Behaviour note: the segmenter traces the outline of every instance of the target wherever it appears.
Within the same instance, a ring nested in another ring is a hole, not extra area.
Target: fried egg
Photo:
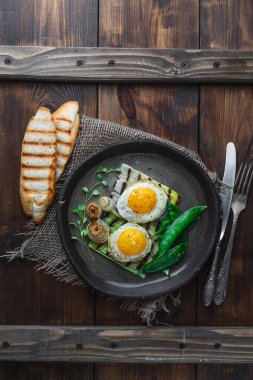
[[[144,180],[142,181],[138,181],[129,186],[122,194],[118,200],[116,205],[118,212],[121,216],[123,218],[129,222],[143,223],[147,223],[154,220],[159,218],[164,213],[168,199],[167,195],[165,193],[159,186],[148,180]]]
[[[132,223],[126,223],[113,233],[109,236],[108,245],[108,249],[113,258],[120,262],[131,262],[140,260],[144,257],[150,252],[152,244],[151,240],[147,231],[142,227],[136,224]]]

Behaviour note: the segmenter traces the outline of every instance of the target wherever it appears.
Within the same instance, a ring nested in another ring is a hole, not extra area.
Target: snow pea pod
[[[167,207],[167,212],[166,216],[164,216],[160,223],[159,228],[156,232],[155,235],[157,237],[161,237],[165,231],[167,229],[168,225],[172,224],[177,217],[182,214],[182,211],[176,206],[170,203],[169,203]]]
[[[181,244],[173,248],[163,255],[156,258],[142,267],[141,272],[145,274],[152,273],[167,269],[181,259],[185,252],[187,248],[187,244]]]
[[[159,239],[159,249],[158,254],[161,255],[165,254],[170,248],[171,246],[175,241],[186,229],[207,207],[208,206],[196,206],[186,211],[177,218],[172,224],[168,226],[161,239]]]

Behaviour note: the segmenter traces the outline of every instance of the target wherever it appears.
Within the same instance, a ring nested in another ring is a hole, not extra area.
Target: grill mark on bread
[[[57,130],[58,131],[60,132],[58,133],[62,133],[70,135],[71,133],[71,129],[61,129],[61,125],[60,127],[58,123]]]
[[[57,153],[57,158],[62,157],[68,159],[68,155],[66,155],[62,153],[58,153],[58,150]]]
[[[27,146],[34,145],[38,146],[39,145],[43,145],[43,149],[47,146],[51,148],[55,148],[55,144],[50,142],[51,143],[45,142],[46,143],[41,142],[37,142],[23,141],[22,145]]]
[[[40,141],[34,142],[36,141],[23,141],[23,144],[27,145],[36,146],[41,145],[45,147],[48,146],[56,145],[52,142],[46,142]]]
[[[127,183],[131,174],[131,170],[132,169],[128,168],[127,173],[126,181]]]
[[[32,165],[21,164],[21,168],[26,169],[42,170],[47,169],[55,169],[55,164],[52,164],[48,166],[30,166]]]
[[[28,129],[26,132],[26,134],[32,134],[36,135],[40,133],[44,135],[48,135],[46,134],[50,135],[55,136],[55,131],[51,130],[46,131],[43,129],[39,130],[35,129],[37,130]]]
[[[54,194],[54,191],[50,188],[47,190],[40,190],[42,191],[34,190],[30,190],[25,188],[24,187],[23,192],[28,194],[32,196],[43,195],[47,195],[49,193]]]
[[[54,155],[48,154],[41,154],[41,153],[37,155],[33,153],[26,153],[25,156],[29,157],[33,157],[37,156],[43,158],[47,158],[52,157],[53,159]]]

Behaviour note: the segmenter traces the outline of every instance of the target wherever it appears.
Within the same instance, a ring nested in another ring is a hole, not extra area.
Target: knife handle
[[[211,268],[209,272],[207,280],[203,290],[203,295],[202,295],[204,306],[208,306],[212,303],[214,295],[216,278],[217,271],[217,267],[218,259],[221,248],[221,242],[219,242],[217,246],[215,251]]]
[[[217,277],[215,294],[214,297],[214,302],[217,306],[222,304],[225,300],[227,296],[229,281],[229,276],[231,260],[231,256],[233,247],[233,245],[236,229],[238,218],[238,214],[234,214],[234,218],[231,232],[228,245],[227,248],[221,267]]]

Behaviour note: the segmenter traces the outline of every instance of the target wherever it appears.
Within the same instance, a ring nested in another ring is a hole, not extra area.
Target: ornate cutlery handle
[[[202,295],[204,306],[208,306],[212,303],[215,289],[216,276],[217,270],[217,264],[219,255],[221,248],[221,242],[219,242],[216,248],[211,268],[209,272],[207,280],[203,290],[203,295]]]
[[[214,299],[214,303],[217,305],[221,305],[225,300],[227,295],[228,290],[229,278],[230,267],[231,261],[231,257],[233,245],[235,234],[237,224],[238,216],[234,213],[233,223],[229,240],[227,248],[217,279],[216,283],[216,287]]]

